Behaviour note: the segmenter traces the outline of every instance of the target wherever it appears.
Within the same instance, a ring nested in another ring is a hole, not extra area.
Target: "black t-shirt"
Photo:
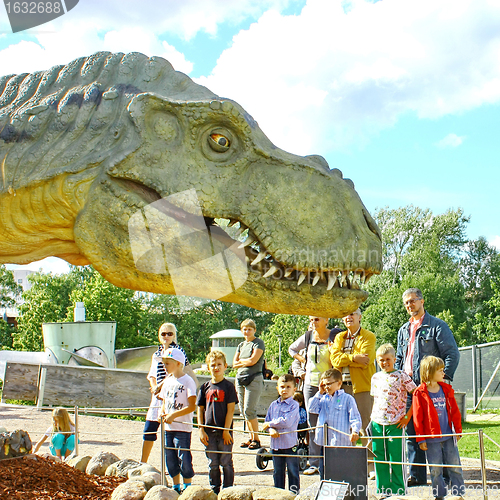
[[[221,382],[214,384],[211,380],[204,383],[200,388],[197,398],[196,404],[205,408],[204,414],[205,420],[205,425],[224,428],[227,411],[227,404],[232,403],[238,403],[238,397],[234,386],[231,382],[224,378]],[[205,428],[206,432],[215,432],[217,429]]]

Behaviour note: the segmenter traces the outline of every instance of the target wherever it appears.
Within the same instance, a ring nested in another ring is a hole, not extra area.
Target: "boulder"
[[[10,432],[5,432],[0,434],[0,459],[20,457],[31,453],[32,447],[32,443],[28,433],[21,429]]]
[[[67,465],[68,465],[82,472],[85,472],[88,464],[92,457],[88,456],[75,456],[70,458],[66,461]]]
[[[0,434],[5,433],[7,433],[7,429],[5,427],[1,426],[0,427]]]
[[[128,475],[129,479],[135,476],[141,475],[150,472],[154,472],[160,474],[160,471],[153,466],[148,464],[140,463],[139,462],[139,466],[137,468],[129,470]]]
[[[111,453],[105,452],[100,452],[92,457],[88,464],[86,468],[86,473],[91,474],[103,476],[110,465],[120,460],[117,456]]]
[[[106,469],[105,476],[113,476],[128,477],[128,472],[137,468],[140,467],[141,463],[131,459],[124,459],[113,463]]]
[[[222,489],[218,496],[218,500],[252,500],[252,493],[258,488],[254,486],[247,485],[243,486],[235,486],[227,488]]]
[[[144,499],[145,500],[176,500],[180,496],[174,490],[161,485],[157,485],[150,489]]]
[[[142,500],[146,496],[147,492],[146,488],[142,482],[133,480],[129,480],[117,487],[113,492],[111,496],[111,500]]]
[[[255,490],[252,495],[253,500],[294,500],[296,495],[290,491],[278,488],[272,487],[264,487]]]
[[[160,474],[156,472],[147,472],[138,477],[151,477],[156,485],[161,485],[162,483]],[[168,482],[167,480],[165,486],[169,486]]]
[[[152,487],[157,485],[159,483],[156,483],[154,478],[150,475],[149,475],[143,474],[145,475],[136,476],[131,479],[127,480],[130,481],[138,481],[143,483],[147,491],[149,491]]]
[[[320,485],[320,481],[318,479],[318,481],[308,487],[307,488],[300,491],[299,495],[297,495],[296,500],[313,500],[315,499]]]
[[[179,500],[217,500],[217,496],[210,488],[197,485],[193,485],[186,488],[182,493],[179,498]]]

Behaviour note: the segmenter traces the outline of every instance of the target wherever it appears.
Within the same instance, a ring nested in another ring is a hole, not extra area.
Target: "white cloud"
[[[34,272],[40,271],[44,273],[52,272],[54,274],[61,274],[68,273],[70,269],[69,264],[65,261],[61,259],[54,257],[48,257],[48,258],[38,261],[33,262],[28,265],[19,265],[7,264],[6,267],[11,270],[18,269],[36,271]]]
[[[498,236],[494,236],[491,240],[490,238],[489,244],[495,247],[496,247],[497,250],[500,251],[500,235],[496,235]]]
[[[440,148],[455,148],[461,145],[466,137],[464,136],[458,136],[454,133],[451,133],[447,135],[442,139],[435,144]]]
[[[256,117],[264,130],[282,147],[304,153],[336,147],[371,136],[383,128],[393,125],[402,114],[410,112],[421,118],[436,118],[500,100],[500,3],[492,1],[458,0],[385,0],[374,3],[363,0],[353,0],[345,10],[342,0],[309,0],[299,16],[285,16],[275,11],[268,11],[254,24],[234,37],[232,46],[222,53],[211,75],[199,81],[218,94],[233,97]]]

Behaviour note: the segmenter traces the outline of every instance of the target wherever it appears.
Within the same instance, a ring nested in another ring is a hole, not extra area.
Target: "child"
[[[462,430],[461,415],[457,405],[452,387],[444,382],[444,364],[443,360],[434,356],[427,356],[422,361],[420,366],[421,384],[415,391],[413,395],[413,416],[416,438],[421,450],[425,450],[431,473],[433,493],[437,500],[441,500],[447,493],[441,464],[453,465],[455,467],[447,467],[451,486],[452,495],[463,496],[465,493],[465,489],[459,455],[456,443],[460,438]],[[448,436],[454,432],[458,436]],[[424,437],[427,435],[432,435],[437,437]]]
[[[206,446],[206,454],[209,464],[209,483],[214,493],[219,494],[221,487],[221,477],[220,466],[222,466],[224,480],[222,484],[224,488],[233,486],[234,480],[234,471],[232,457],[232,450],[233,438],[230,429],[232,429],[235,406],[238,400],[234,385],[224,378],[224,373],[227,368],[226,358],[223,352],[214,349],[206,357],[206,363],[212,378],[200,387],[196,403],[198,407],[197,411],[200,437],[200,441]]]
[[[271,446],[273,458],[273,469],[274,486],[277,488],[285,489],[285,471],[288,470],[288,476],[289,490],[293,493],[297,495],[300,489],[299,468],[299,461],[293,448],[297,443],[297,428],[299,420],[299,404],[293,397],[296,387],[295,378],[290,374],[286,374],[279,377],[277,387],[280,397],[271,403],[268,410],[263,427],[263,430],[269,429],[269,433],[271,437]]]
[[[359,433],[362,424],[360,415],[354,398],[341,389],[342,383],[342,375],[340,371],[336,369],[328,369],[321,376],[319,384],[319,392],[314,397],[310,399],[309,412],[319,414],[314,440],[317,445],[321,447],[321,455],[324,442],[323,435],[323,427],[325,423],[336,430],[328,430],[327,442],[329,446],[345,446],[354,445],[359,438]],[[324,477],[324,466],[323,459],[320,459],[320,475],[322,480]]]
[[[307,418],[307,412],[305,409],[305,405],[303,393],[299,391],[295,391],[293,398],[299,403],[299,417],[298,430],[304,429],[308,429]],[[308,431],[302,431],[298,433],[298,437],[304,439],[305,444],[308,444]],[[297,384],[297,377],[294,378]]]
[[[53,423],[51,427],[49,427],[44,435],[36,444],[33,453],[36,453],[48,437],[52,436],[50,440],[50,452],[61,460],[69,456],[75,448],[75,427],[73,422],[71,421],[67,410],[63,408],[54,408],[52,415]]]
[[[181,494],[181,474],[184,482],[184,489],[191,485],[191,480],[194,475],[192,464],[192,456],[190,450],[193,412],[196,408],[196,384],[190,376],[184,374],[185,356],[181,350],[175,347],[166,349],[162,354],[162,359],[168,375],[165,379],[159,396],[163,401],[161,412],[161,417],[165,423],[166,448],[165,453],[168,472],[173,481],[173,488],[177,493]]]
[[[372,434],[374,438],[382,436],[387,439],[373,439],[373,452],[375,456],[375,464],[377,492],[383,495],[404,495],[406,491],[405,487],[406,483],[404,476],[402,462],[404,441],[402,437],[404,429],[412,415],[412,408],[406,413],[407,395],[415,390],[416,386],[411,377],[402,371],[394,370],[394,366],[396,359],[396,353],[394,347],[390,344],[383,344],[376,351],[377,362],[382,370],[371,377],[371,394],[374,398],[371,416],[371,424]],[[380,463],[376,461],[391,462],[399,462],[399,464]]]

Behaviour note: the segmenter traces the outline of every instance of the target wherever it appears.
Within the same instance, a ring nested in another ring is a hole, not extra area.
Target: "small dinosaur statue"
[[[356,309],[368,295],[359,286],[381,270],[381,233],[354,189],[353,183],[319,156],[296,156],[274,147],[249,114],[232,100],[221,98],[173,68],[167,60],[135,53],[128,54],[101,52],[49,70],[0,78],[0,263],[24,264],[53,255],[75,265],[92,264],[106,279],[117,286],[158,293],[196,296],[233,302],[272,312],[340,317]]]

